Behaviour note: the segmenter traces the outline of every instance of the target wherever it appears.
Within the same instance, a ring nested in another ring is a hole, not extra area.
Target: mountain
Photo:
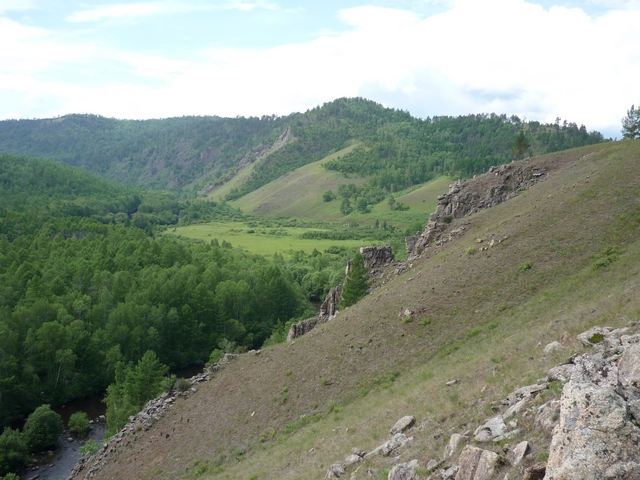
[[[230,358],[187,395],[161,401],[164,414],[135,419],[127,433],[117,437],[80,471],[75,478],[134,478],[336,478],[326,471],[356,448],[369,452],[389,438],[389,430],[400,417],[411,415],[417,419],[410,442],[391,456],[373,455],[349,467],[343,478],[385,478],[392,465],[417,458],[422,479],[427,477],[426,465],[432,458],[440,462],[453,434],[469,435],[488,418],[494,417],[502,399],[519,386],[533,384],[555,365],[588,348],[576,341],[576,335],[598,324],[619,328],[637,320],[640,304],[637,269],[640,262],[640,183],[637,179],[640,140],[599,144],[536,157],[512,164],[512,168],[542,175],[533,186],[504,195],[508,200],[459,218],[448,218],[439,242],[430,245],[409,265],[394,264],[376,272],[373,292],[332,320],[293,341]],[[501,455],[525,439],[531,447],[522,469],[548,461],[550,433],[534,425],[533,414],[518,416],[518,430],[511,438],[482,446]],[[559,397],[562,384],[556,380],[531,402],[531,413],[546,401]],[[471,192],[480,192],[499,171],[492,171],[467,182]],[[556,350],[542,350],[556,340]]]
[[[355,173],[375,178],[369,189],[380,200],[379,191],[394,192],[441,174],[470,175],[482,172],[492,165],[513,159],[512,148],[517,135],[522,130],[530,146],[523,153],[540,154],[604,141],[602,135],[575,124],[542,125],[538,122],[524,122],[515,116],[497,115],[474,115],[417,119],[407,112],[390,109],[363,98],[341,98],[305,112],[281,117],[265,116],[258,118],[183,117],[158,120],[120,120],[92,115],[69,115],[51,119],[0,121],[0,153],[46,158],[81,167],[109,179],[143,187],[181,191],[186,195],[208,195],[239,176],[243,180],[226,191],[225,198],[231,200],[241,197],[298,168],[354,145],[356,149],[326,163],[326,168],[343,173]]]

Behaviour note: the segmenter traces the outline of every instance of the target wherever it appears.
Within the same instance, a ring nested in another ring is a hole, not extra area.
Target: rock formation
[[[291,341],[307,333],[317,326],[334,318],[339,313],[338,308],[339,303],[342,297],[342,291],[343,285],[341,284],[330,290],[320,308],[317,316],[292,325],[287,336],[287,341]],[[368,246],[360,248],[360,252],[363,257],[365,267],[371,270],[371,275],[374,276],[381,272],[379,269],[389,266],[394,260],[394,256],[390,245],[383,246]],[[348,262],[345,271],[345,277],[350,269],[350,262]],[[374,277],[371,283],[375,283],[376,279]]]
[[[522,162],[518,162],[490,168],[488,172],[470,180],[460,180],[449,186],[449,192],[438,197],[438,205],[435,212],[430,215],[428,223],[424,231],[405,238],[405,243],[408,255],[408,261],[414,260],[429,246],[433,244],[439,245],[449,240],[443,233],[452,219],[464,217],[499,204],[513,197],[520,191],[527,189],[544,177],[545,173],[536,167],[529,166]],[[456,232],[451,231],[449,237],[455,236]]]
[[[372,269],[379,267],[383,267],[389,265],[394,259],[394,257],[391,246],[387,244],[387,245],[379,247],[380,246],[369,246],[360,248],[360,253],[363,257],[365,268]]]

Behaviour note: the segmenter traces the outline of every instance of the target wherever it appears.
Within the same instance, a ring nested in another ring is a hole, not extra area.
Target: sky
[[[557,117],[619,139],[621,120],[632,104],[640,104],[640,0],[392,0],[152,0],[148,1],[70,0],[0,0],[0,119],[47,118],[73,113],[89,113],[124,119],[162,118],[189,115],[247,116],[284,115],[312,108],[340,97],[364,97],[419,117],[484,113],[518,115],[521,119],[554,122]]]

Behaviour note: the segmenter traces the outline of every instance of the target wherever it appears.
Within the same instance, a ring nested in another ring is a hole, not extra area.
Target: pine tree
[[[640,108],[636,109],[633,104],[629,110],[627,110],[627,114],[622,120],[622,128],[621,132],[623,136],[623,139],[631,139],[640,138]]]
[[[512,148],[514,154],[517,158],[521,157],[526,153],[530,146],[530,143],[523,131],[520,131],[516,137],[516,139]]]
[[[362,255],[358,252],[353,259],[351,263],[351,267],[347,275],[346,281],[342,293],[342,298],[339,305],[340,308],[348,307],[354,304],[366,295],[370,283],[369,276],[369,272],[365,266]]]

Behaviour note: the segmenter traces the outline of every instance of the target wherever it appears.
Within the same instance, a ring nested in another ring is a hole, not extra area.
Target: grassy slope
[[[535,158],[549,169],[548,179],[508,202],[453,223],[451,228],[465,225],[465,236],[415,262],[413,267],[331,321],[292,343],[268,349],[258,356],[245,355],[204,384],[188,400],[179,400],[172,411],[151,429],[120,449],[117,462],[108,463],[97,478],[195,478],[227,478],[284,479],[321,478],[329,464],[342,460],[354,445],[368,451],[386,440],[390,426],[403,415],[414,414],[419,421],[411,448],[402,451],[402,459],[418,458],[422,466],[431,458],[440,458],[449,435],[476,427],[479,421],[491,415],[490,404],[518,386],[525,385],[544,375],[545,370],[578,348],[573,337],[593,324],[623,326],[640,315],[638,276],[640,272],[640,185],[637,175],[640,141],[609,143]],[[606,268],[594,269],[594,257],[611,244],[621,249],[621,256]],[[509,238],[488,251],[467,254],[478,238],[486,240]],[[552,358],[543,356],[542,347],[553,340],[562,340],[566,349]],[[361,466],[358,478],[363,478],[366,468],[380,469],[395,461],[377,457]],[[543,458],[539,435],[523,424],[528,439],[534,442],[533,458]],[[406,307],[418,312],[411,323],[403,323],[398,316]],[[320,420],[287,433],[286,425],[299,425],[316,413]],[[460,384],[446,388],[444,382],[458,377]],[[529,261],[533,268],[522,272],[520,265]],[[214,469],[220,462],[224,471]]]
[[[322,163],[333,158],[346,154],[358,144],[354,144],[323,159],[297,169],[231,203],[246,213],[262,215],[289,216],[306,218],[311,217],[327,220],[333,220],[335,216],[322,200],[322,194],[326,191],[331,189],[335,192],[340,184],[354,183],[359,184],[366,180],[360,177],[353,177],[347,178],[338,172],[328,171],[322,167]]]

